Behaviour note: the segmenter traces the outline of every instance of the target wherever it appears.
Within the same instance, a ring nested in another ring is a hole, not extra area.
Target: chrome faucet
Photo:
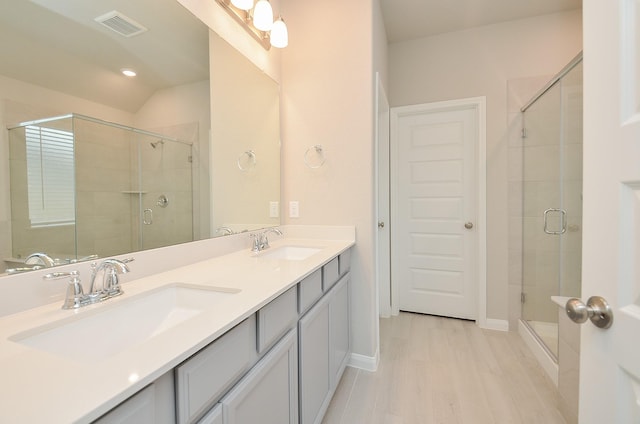
[[[125,263],[133,261],[133,257],[129,259],[122,260],[112,259],[105,259],[99,264],[95,262],[91,264],[92,271],[90,283],[89,296],[107,295],[109,297],[113,297],[122,294],[122,291],[119,282],[118,275],[127,273],[131,271]],[[98,289],[96,286],[96,276],[102,271],[103,273],[102,286]]]
[[[52,267],[56,265],[55,260],[45,253],[40,252],[36,252],[31,254],[26,258],[24,263],[27,265],[42,265],[45,267]]]
[[[95,263],[91,264],[92,272],[89,292],[85,294],[83,288],[78,271],[60,272],[56,272],[44,275],[43,279],[48,280],[52,280],[70,277],[69,286],[68,284],[65,300],[62,309],[74,309],[91,304],[97,303],[119,295],[123,293],[118,280],[118,275],[129,272],[129,269],[126,263],[135,260],[131,258],[123,260],[111,259],[106,259],[99,264]],[[99,272],[104,272],[101,288],[97,288],[95,284],[96,278]]]
[[[216,229],[216,233],[219,233],[223,235],[231,235],[235,234],[233,230],[231,228],[224,226],[223,226]]]
[[[270,248],[268,237],[267,235],[272,232],[278,235],[282,235],[282,232],[278,228],[274,227],[273,228],[269,228],[260,233],[253,233],[249,236],[253,239],[252,244],[251,252],[257,253],[266,249]]]

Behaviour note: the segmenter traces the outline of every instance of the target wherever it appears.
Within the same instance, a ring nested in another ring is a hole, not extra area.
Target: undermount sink
[[[274,248],[263,253],[261,257],[270,259],[297,260],[304,260],[316,253],[320,252],[322,248],[311,247],[295,246],[283,246]]]
[[[150,291],[112,305],[104,304],[94,310],[88,310],[83,314],[22,332],[11,337],[10,340],[36,349],[83,362],[92,362],[109,357],[148,340],[198,315],[219,303],[240,292],[240,290],[176,283]]]

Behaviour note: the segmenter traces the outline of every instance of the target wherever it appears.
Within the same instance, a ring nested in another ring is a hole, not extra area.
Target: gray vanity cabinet
[[[330,392],[329,357],[329,298],[325,296],[299,321],[300,365],[300,418],[301,424],[309,424],[319,422],[328,405]]]
[[[349,274],[350,254],[346,251],[306,277],[197,353],[96,421],[101,424],[231,424],[320,424],[345,368],[350,350]]]
[[[336,283],[338,279],[337,268],[333,268],[338,262],[330,262],[331,272],[324,275],[331,275],[330,279],[325,279],[325,286],[328,290],[323,298],[299,320],[300,388],[300,414],[301,424],[312,424],[321,422],[333,394],[339,382],[346,365],[350,348],[349,291],[349,273]]]
[[[298,424],[298,383],[297,330],[293,329],[277,343],[221,401],[223,416],[223,424]]]
[[[350,276],[348,275],[341,279],[337,285],[333,288],[329,294],[330,299],[329,304],[329,350],[330,386],[333,392],[336,389],[347,363],[350,346],[349,285]]]

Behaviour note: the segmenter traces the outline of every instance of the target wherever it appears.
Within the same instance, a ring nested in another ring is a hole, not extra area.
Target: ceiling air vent
[[[95,18],[94,20],[121,35],[125,37],[131,37],[147,31],[149,30],[134,20],[117,11],[113,11]]]

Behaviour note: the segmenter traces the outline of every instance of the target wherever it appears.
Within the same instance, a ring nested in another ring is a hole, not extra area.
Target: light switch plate
[[[275,218],[279,217],[279,202],[277,201],[271,201],[269,205],[269,210],[270,218]]]
[[[299,202],[297,201],[290,201],[289,204],[289,217],[292,218],[299,218]]]

